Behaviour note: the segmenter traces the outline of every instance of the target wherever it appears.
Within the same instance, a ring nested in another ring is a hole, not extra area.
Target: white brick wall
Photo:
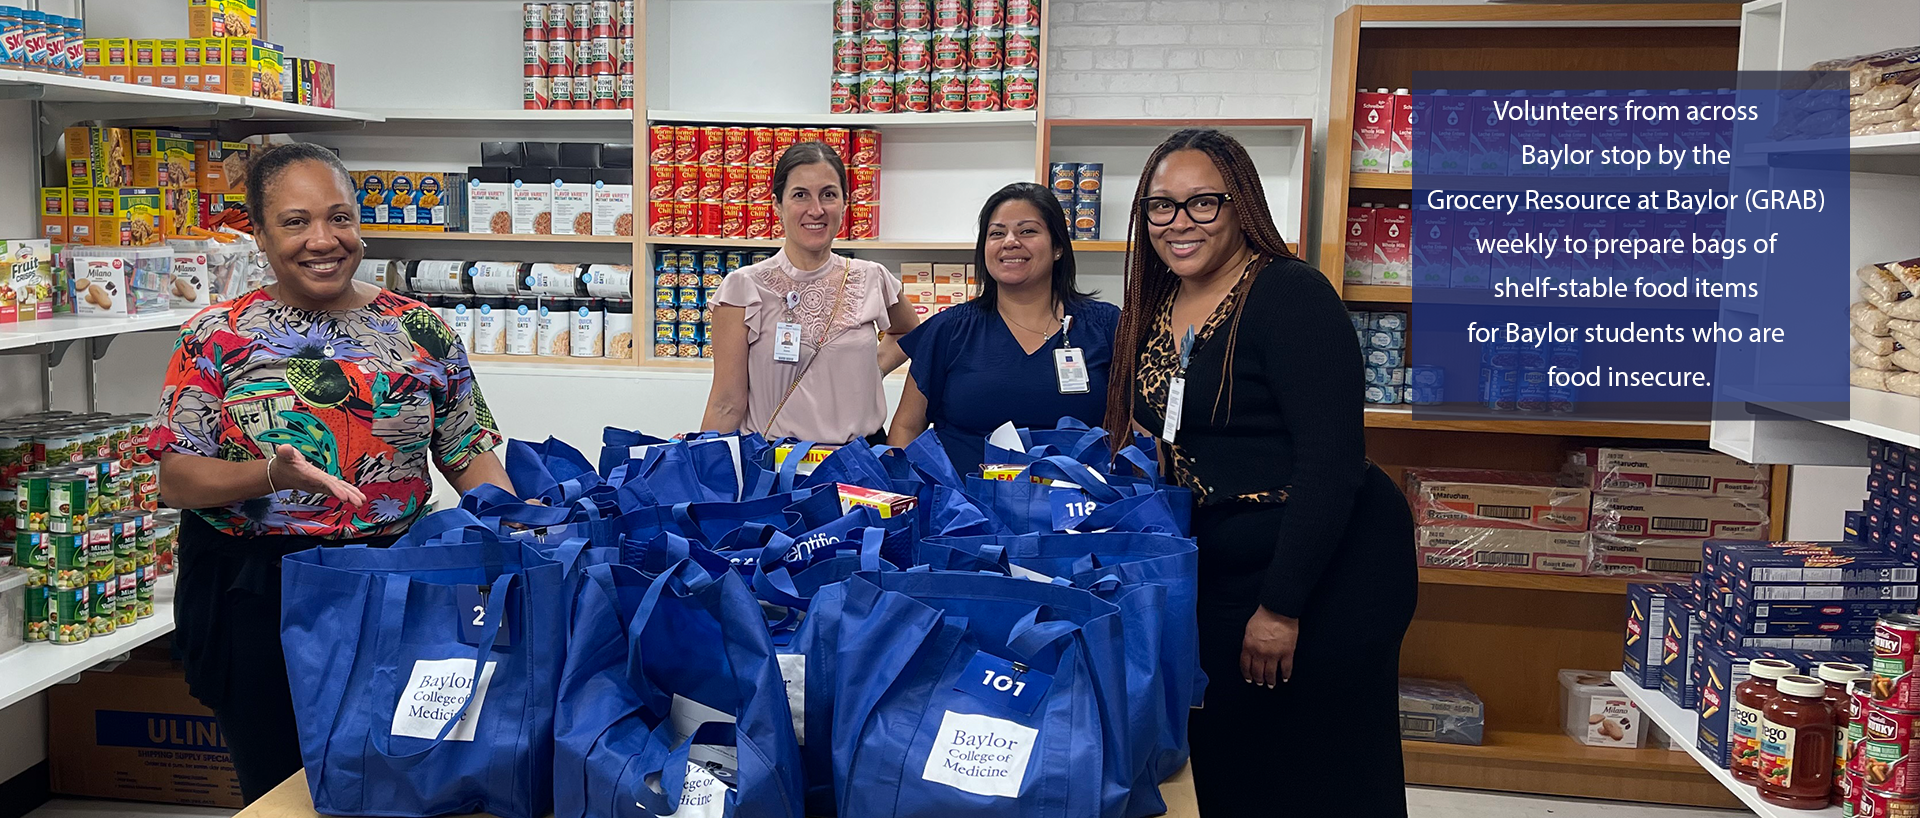
[[[1051,7],[1047,114],[1056,117],[1324,117],[1326,86],[1326,45],[1331,17],[1348,4],[1339,0],[1053,0]]]

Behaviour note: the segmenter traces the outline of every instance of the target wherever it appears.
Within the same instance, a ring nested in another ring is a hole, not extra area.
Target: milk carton
[[[1415,287],[1449,287],[1451,282],[1450,263],[1452,244],[1454,214],[1443,211],[1424,211],[1413,219],[1412,282]]]
[[[1522,164],[1522,146],[1530,146],[1536,150],[1544,150],[1550,147],[1552,136],[1551,124],[1544,120],[1524,116],[1518,119],[1509,118],[1508,176],[1547,176],[1547,166],[1539,164]],[[1528,99],[1528,92],[1516,91],[1508,96],[1507,101],[1515,106],[1522,106]]]
[[[1388,167],[1391,173],[1411,173],[1414,166],[1414,155],[1425,152],[1413,150],[1415,117],[1413,98],[1408,89],[1398,88],[1392,92],[1393,125]]]
[[[1470,175],[1507,176],[1509,135],[1509,124],[1501,118],[1495,104],[1502,101],[1475,91],[1470,97],[1472,117],[1467,162]]]
[[[1389,166],[1394,118],[1393,109],[1393,96],[1384,87],[1374,92],[1356,93],[1352,146],[1351,170],[1359,172],[1387,172]]]
[[[1453,219],[1452,248],[1450,263],[1450,285],[1455,288],[1487,288],[1492,254],[1481,249],[1481,242],[1491,241],[1495,236],[1496,213],[1478,211],[1455,214]]]
[[[1473,104],[1471,98],[1464,96],[1444,96],[1436,92],[1433,98],[1433,126],[1431,130],[1432,172],[1445,175],[1467,175],[1469,167]]]
[[[1374,241],[1374,263],[1370,269],[1372,279],[1368,284],[1408,286],[1412,272],[1411,211],[1407,204],[1391,209],[1379,209],[1373,214],[1375,222]]]
[[[1375,227],[1374,215],[1378,209],[1370,204],[1348,207],[1345,237],[1345,252],[1342,282],[1350,284],[1367,284],[1372,276],[1374,263],[1373,250]]]

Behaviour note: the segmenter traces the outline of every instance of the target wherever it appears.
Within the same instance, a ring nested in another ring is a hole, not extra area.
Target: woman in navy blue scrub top
[[[904,446],[932,426],[956,468],[964,474],[978,470],[984,456],[986,436],[1006,422],[1029,428],[1053,428],[1060,418],[1071,416],[1091,426],[1100,426],[1106,412],[1108,371],[1120,309],[1076,290],[1076,269],[1065,214],[1050,190],[1034,183],[1015,183],[992,195],[981,210],[974,262],[982,291],[975,298],[930,317],[899,341],[910,358],[909,380],[887,435],[891,445]]]

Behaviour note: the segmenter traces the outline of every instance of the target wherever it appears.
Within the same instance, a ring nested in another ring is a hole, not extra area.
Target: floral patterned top
[[[468,364],[467,353],[440,316],[420,302],[384,290],[364,308],[314,313],[279,302],[262,289],[202,310],[185,324],[172,356],[150,442],[151,449],[238,461],[263,459],[273,446],[291,444],[315,465],[363,490],[369,502],[356,510],[329,496],[282,491],[273,496],[195,512],[218,530],[231,535],[300,535],[347,539],[404,532],[427,502],[432,488],[428,460],[455,471],[502,441]]]

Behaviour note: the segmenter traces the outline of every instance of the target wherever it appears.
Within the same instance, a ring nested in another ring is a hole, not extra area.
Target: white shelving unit
[[[762,126],[896,128],[985,126],[1017,124],[1033,125],[1039,121],[1035,110],[981,112],[947,112],[868,114],[837,114],[821,112],[798,113],[682,110],[650,110],[646,116],[650,122]]]
[[[1737,781],[1724,769],[1718,766],[1694,745],[1693,738],[1697,733],[1697,715],[1692,711],[1679,707],[1658,690],[1647,690],[1622,672],[1614,671],[1612,681],[1638,706],[1642,713],[1653,720],[1666,735],[1685,743],[1685,751],[1698,763],[1756,814],[1765,818],[1839,818],[1843,811],[1837,807],[1814,810],[1788,809],[1765,802],[1753,787]]]
[[[206,115],[186,115],[198,119],[263,119],[301,121],[378,122],[381,116],[352,110],[297,105],[278,101],[231,95],[169,89],[0,68],[0,99],[26,99],[54,103],[99,103],[117,105],[141,105],[217,106],[218,110]],[[143,108],[140,118],[166,116],[166,112]]]
[[[138,621],[136,625],[120,628],[111,634],[93,637],[82,643],[71,645],[40,643],[29,644],[0,655],[0,710],[8,707],[105,661],[125,653],[172,632],[175,626],[173,604],[176,577],[170,575],[159,578],[154,591],[155,612],[153,616]]]
[[[0,350],[20,349],[39,345],[112,336],[143,331],[178,329],[194,312],[189,310],[173,310],[162,313],[132,317],[88,317],[65,315],[39,321],[0,325]]]

